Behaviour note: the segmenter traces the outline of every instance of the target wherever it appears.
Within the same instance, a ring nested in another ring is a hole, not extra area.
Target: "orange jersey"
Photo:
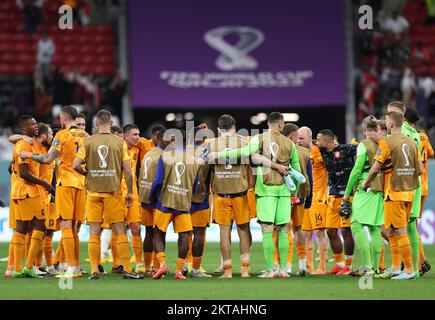
[[[146,139],[142,137],[139,140],[137,145],[136,148],[138,148],[139,152],[139,158],[141,163],[146,153],[156,147],[151,140]]]
[[[313,201],[317,201],[326,202],[328,194],[328,174],[325,165],[324,165],[322,156],[318,147],[314,146],[310,152],[310,157],[312,164],[313,191]]]
[[[35,161],[31,159],[22,159],[18,156],[21,151],[25,151],[33,154],[36,153],[35,147],[31,145],[23,140],[19,140],[15,145],[13,151],[13,171],[16,175],[13,187],[11,191],[11,199],[17,200],[24,199],[27,197],[34,198],[45,194],[44,190],[42,186],[30,183],[21,178],[19,174],[19,164],[28,164],[29,169],[29,173],[38,178],[39,176],[39,169],[40,165]]]
[[[133,178],[133,194],[134,200],[138,200],[138,194],[137,183],[136,172],[138,159],[139,157],[140,149],[135,146],[132,146],[129,150],[128,148],[128,153],[130,160],[131,167]],[[127,185],[124,176],[122,178],[122,194],[124,197],[127,193]]]
[[[86,132],[77,128],[67,128],[59,131],[54,138],[51,149],[57,150],[60,154],[60,161],[57,180],[58,185],[61,185],[67,187],[74,187],[80,189],[84,189],[84,176],[83,176],[76,172],[72,166],[74,160],[79,149],[83,144],[84,140],[89,136]]]
[[[394,191],[391,186],[392,172],[394,168],[390,168],[384,171],[384,198],[389,200],[396,201],[413,202],[414,196],[414,191]],[[391,151],[389,146],[386,140],[382,140],[378,143],[379,148],[375,157],[375,160],[383,164],[387,163],[391,161]],[[421,156],[418,152],[418,159],[421,160]]]
[[[424,168],[424,169],[421,176],[422,196],[427,196],[428,194],[428,158],[433,158],[434,156],[434,150],[427,135],[424,132],[420,132],[421,141],[422,153],[421,151]]]

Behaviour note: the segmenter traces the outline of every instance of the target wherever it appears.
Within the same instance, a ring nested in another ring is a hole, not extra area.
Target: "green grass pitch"
[[[200,300],[209,299],[227,300],[236,299],[374,299],[435,299],[435,246],[425,246],[425,250],[428,260],[434,264],[434,269],[420,279],[409,281],[398,281],[373,279],[372,289],[361,290],[359,286],[359,279],[346,276],[308,276],[301,278],[294,275],[287,279],[260,279],[256,277],[264,266],[261,243],[253,243],[251,268],[252,277],[248,279],[240,278],[239,272],[240,263],[237,244],[233,244],[233,269],[235,274],[233,279],[219,279],[215,273],[211,279],[189,279],[185,281],[173,280],[172,276],[174,271],[177,251],[175,243],[168,243],[167,248],[167,255],[170,271],[170,275],[161,280],[154,280],[147,278],[140,280],[123,280],[120,275],[108,275],[103,277],[98,281],[90,281],[85,278],[73,279],[73,289],[61,289],[59,285],[59,279],[54,278],[36,279],[7,279],[3,277],[6,266],[5,262],[0,262],[0,299],[59,299],[63,300],[74,299],[162,299],[196,299]],[[215,243],[208,243],[202,266],[211,273],[220,263],[219,246]],[[90,265],[85,261],[87,255],[87,245],[82,243],[81,254],[82,267],[88,270]],[[0,243],[0,257],[7,256],[7,243]],[[361,264],[357,249],[354,259],[354,266]],[[389,264],[389,252],[387,248],[386,257],[387,267]],[[294,255],[293,262],[294,270],[297,265],[297,259]],[[106,263],[105,267],[109,272],[112,266]]]

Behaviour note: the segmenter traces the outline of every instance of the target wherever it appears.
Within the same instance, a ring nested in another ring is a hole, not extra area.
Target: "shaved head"
[[[312,145],[312,130],[308,127],[305,126],[298,129],[298,145],[311,149]]]

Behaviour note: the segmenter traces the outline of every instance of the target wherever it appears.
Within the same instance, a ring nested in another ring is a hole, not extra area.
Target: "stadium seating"
[[[109,75],[115,72],[115,60],[113,47],[114,31],[112,25],[95,25],[81,26],[75,25],[73,30],[61,30],[58,26],[59,13],[58,15],[59,1],[55,0],[45,0],[43,8],[43,23],[39,26],[38,33],[47,32],[56,44],[56,52],[53,58],[52,69],[62,66],[68,69],[74,68],[99,75]],[[24,30],[24,15],[17,7],[14,0],[1,0],[0,7],[0,74],[13,76],[20,75],[29,75],[33,73],[36,60],[37,43],[40,35],[31,36],[27,35]],[[91,55],[84,60],[84,55]]]

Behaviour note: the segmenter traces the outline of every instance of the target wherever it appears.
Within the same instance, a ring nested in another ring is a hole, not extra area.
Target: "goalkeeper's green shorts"
[[[258,196],[257,199],[257,222],[270,223],[277,225],[282,225],[286,224],[290,222],[291,214],[291,201],[289,196]]]

